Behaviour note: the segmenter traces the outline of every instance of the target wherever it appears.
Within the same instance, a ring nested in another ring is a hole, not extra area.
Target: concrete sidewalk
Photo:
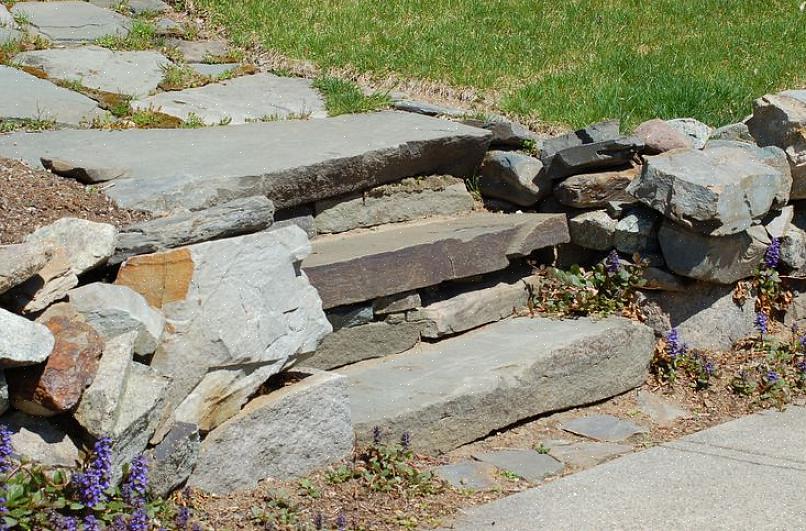
[[[464,512],[450,529],[469,531],[492,529],[496,531],[639,529],[643,530],[780,529],[806,529],[806,407],[791,407],[785,412],[769,411],[742,418],[642,452],[636,453],[553,482]]]

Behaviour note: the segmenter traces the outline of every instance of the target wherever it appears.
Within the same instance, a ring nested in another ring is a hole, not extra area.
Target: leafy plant
[[[334,116],[351,113],[357,113],[374,111],[388,107],[391,101],[387,94],[376,92],[366,96],[355,83],[331,76],[326,76],[315,79],[312,85],[323,93],[329,115]]]
[[[605,316],[617,313],[631,317],[641,317],[635,291],[646,283],[642,275],[646,265],[637,255],[634,264],[622,262],[615,250],[608,255],[607,259],[587,271],[577,265],[572,266],[568,271],[552,268],[542,270],[543,276],[542,282],[533,293],[532,306],[540,311],[567,316]]]
[[[671,384],[675,382],[680,374],[685,375],[690,381],[692,386],[697,390],[702,390],[710,387],[712,378],[716,376],[716,366],[707,356],[704,352],[689,349],[687,345],[682,341],[679,331],[675,327],[665,334],[656,347],[655,353],[651,365],[651,369],[661,380]]]
[[[145,50],[161,47],[164,39],[158,37],[156,28],[152,22],[144,17],[139,17],[132,21],[131,29],[127,36],[111,35],[107,35],[96,40],[95,43],[99,46],[115,50]]]

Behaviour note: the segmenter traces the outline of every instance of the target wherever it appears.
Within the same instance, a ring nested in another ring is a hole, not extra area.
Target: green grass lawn
[[[475,88],[501,94],[501,109],[554,123],[578,126],[606,118],[619,117],[629,126],[651,117],[695,117],[716,126],[739,120],[749,113],[752,99],[765,93],[806,84],[806,12],[800,11],[798,0],[196,0],[241,44],[257,43],[295,58],[313,60],[325,68],[350,66],[380,76],[391,74]]]

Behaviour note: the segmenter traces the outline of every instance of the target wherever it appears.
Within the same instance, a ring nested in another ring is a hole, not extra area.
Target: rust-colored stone
[[[177,249],[170,251],[134,257],[127,260],[120,269],[115,283],[127,286],[142,295],[150,305],[156,308],[162,308],[164,304],[185,299],[193,275],[194,265],[191,253],[188,249]]]
[[[50,330],[55,338],[55,345],[51,354],[45,362],[39,365],[10,369],[6,372],[11,403],[17,409],[33,415],[48,416],[70,411],[77,405],[85,388],[89,386],[95,377],[104,345],[103,338],[68,304],[57,304],[46,311],[38,320]]]

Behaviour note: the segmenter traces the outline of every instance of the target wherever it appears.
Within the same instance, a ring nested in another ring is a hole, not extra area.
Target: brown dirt
[[[0,244],[18,243],[28,234],[43,226],[65,217],[72,217],[122,226],[148,218],[146,214],[119,208],[95,187],[83,185],[77,181],[60,177],[45,171],[34,169],[19,161],[0,158]]]

